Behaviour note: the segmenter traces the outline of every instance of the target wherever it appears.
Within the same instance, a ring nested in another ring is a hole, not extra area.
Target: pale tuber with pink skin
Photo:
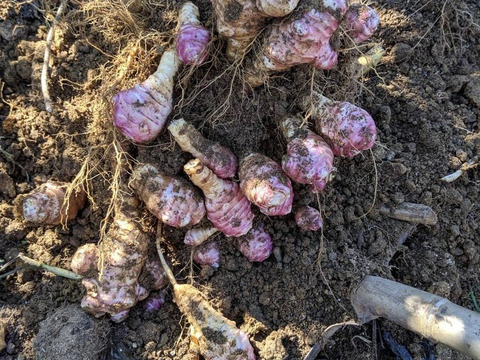
[[[290,180],[284,172],[279,164],[266,156],[258,153],[252,153],[243,159],[240,165],[239,173],[240,185],[242,192],[248,200],[259,207],[260,211],[266,215],[273,216],[285,215],[291,212],[293,199],[293,191]]]
[[[370,7],[366,5],[354,4],[349,7],[345,17],[345,25],[346,31],[349,37],[356,43],[360,43],[366,40],[371,37],[377,28],[380,22],[380,19],[378,14],[375,10]]]
[[[266,35],[261,48],[250,67],[246,72],[245,81],[254,87],[264,84],[269,74],[275,71],[282,71],[300,64],[310,64],[316,68],[323,69],[332,69],[337,63],[338,53],[330,46],[330,39],[338,27],[340,21],[347,8],[347,0],[332,1],[328,0],[321,0],[317,2],[311,1],[304,2],[295,10],[291,16],[280,23],[272,25],[270,32]]]
[[[288,117],[283,120],[281,125],[283,133],[288,142],[287,147],[287,153],[282,159],[282,167],[285,173],[295,182],[305,184],[310,184],[313,192],[317,193],[323,190],[332,177],[335,169],[333,165],[334,159],[333,153],[329,145],[318,135],[307,129],[301,128],[302,123],[302,119],[298,117]]]
[[[86,287],[87,293],[82,300],[81,306],[96,317],[102,316],[106,313],[110,314],[114,322],[121,322],[126,318],[130,308],[134,306],[137,301],[145,299],[149,291],[139,283],[139,277],[147,257],[148,237],[140,228],[139,224],[132,219],[139,218],[138,205],[138,200],[132,197],[126,197],[116,206],[115,217],[105,237],[98,245],[92,244],[87,244],[79,248],[73,257],[71,266],[73,271],[83,277],[82,284]],[[163,281],[155,282],[155,286],[164,286],[165,276],[163,276]]]
[[[69,183],[53,181],[50,180],[35,189],[29,194],[23,198],[22,209],[23,216],[26,221],[39,225],[57,225],[72,219],[76,218],[78,211],[83,208],[86,200],[86,193],[82,190],[70,192],[67,203],[65,200],[68,191]]]
[[[243,236],[238,238],[238,248],[241,253],[251,262],[261,262],[268,258],[271,254],[273,250],[273,241],[271,235],[265,231],[263,222],[258,222],[247,234]]]
[[[189,124],[183,119],[178,119],[171,122],[168,129],[182,150],[190,153],[199,160],[221,178],[230,178],[234,176],[237,170],[237,159],[231,150],[216,142],[206,139],[196,128]]]
[[[246,234],[251,228],[254,215],[252,211],[250,202],[244,197],[239,188],[238,184],[230,180],[218,178],[209,168],[203,165],[199,159],[193,159],[184,166],[184,170],[194,184],[202,190],[205,196],[205,205],[208,218],[216,228],[228,236],[233,236],[237,237]]]
[[[202,244],[196,247],[193,252],[193,260],[197,263],[201,265],[208,265],[218,269],[220,262],[220,252],[219,245],[217,241],[212,241],[207,243]]]
[[[334,155],[349,158],[353,157],[362,151],[367,150],[373,147],[377,136],[376,126],[370,114],[361,108],[348,102],[340,102],[329,99],[316,91],[312,91],[311,97],[306,96],[300,105],[305,111],[310,110],[312,118],[316,120],[315,125],[317,132],[323,135],[329,141]]]
[[[206,28],[202,26],[199,20],[199,11],[197,6],[190,2],[186,2],[182,6],[179,13],[179,23],[180,27],[177,35],[176,44],[176,52],[179,59],[182,63],[190,65],[201,65],[206,59],[208,55],[207,47],[210,41],[210,33]]]
[[[295,220],[297,225],[303,230],[317,231],[321,228],[323,224],[322,219],[320,212],[316,209],[312,207],[305,205],[296,210],[295,215]]]
[[[136,143],[148,143],[155,139],[164,127],[166,120],[172,109],[172,95],[174,84],[174,77],[178,70],[178,59],[174,50],[171,49],[164,52],[160,61],[157,71],[140,84],[136,85],[130,89],[124,90],[117,94],[113,98],[113,113],[114,125],[129,139]]]
[[[212,236],[219,231],[218,230],[218,229],[212,226],[213,227],[208,227],[196,228],[188,230],[186,234],[185,233],[184,242],[185,244],[193,246],[197,246],[203,243]]]
[[[133,188],[140,199],[145,202],[147,209],[162,222],[174,227],[181,227],[198,224],[204,216],[206,212],[203,199],[200,193],[189,183],[185,180],[168,176],[164,174],[155,166],[148,164],[136,166],[133,172],[129,185]]]

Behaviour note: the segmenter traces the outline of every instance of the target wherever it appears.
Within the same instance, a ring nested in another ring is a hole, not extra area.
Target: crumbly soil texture
[[[300,96],[314,87],[333,99],[351,101],[371,113],[379,130],[375,147],[350,160],[336,159],[337,175],[317,198],[303,185],[295,185],[295,203],[320,207],[324,220],[323,232],[301,231],[292,216],[266,217],[256,210],[256,217],[263,220],[274,241],[274,253],[263,263],[251,263],[236,249],[236,240],[217,235],[221,248],[220,268],[199,267],[191,262],[191,249],[183,244],[184,229],[167,228],[163,246],[179,282],[193,282],[227,318],[235,321],[248,335],[260,360],[304,359],[313,346],[323,340],[323,331],[330,325],[356,318],[349,297],[365,275],[377,275],[440,295],[474,311],[480,298],[480,174],[476,166],[466,170],[458,179],[449,183],[440,180],[480,154],[480,3],[475,0],[370,1],[381,17],[381,26],[366,46],[355,47],[340,35],[333,41],[339,51],[339,64],[335,70],[319,71],[303,65],[271,77],[265,85],[252,90],[242,80],[245,61],[232,64],[225,56],[225,41],[215,33],[215,19],[209,0],[197,0],[202,20],[214,33],[209,61],[198,68],[181,67],[174,90],[175,107],[169,119],[182,117],[194,125],[207,137],[231,148],[239,158],[258,151],[279,162],[287,147],[278,126],[285,114],[297,114]],[[52,0],[1,0],[0,15],[0,266],[20,253],[48,264],[68,269],[75,250],[85,243],[97,243],[111,222],[110,204],[122,179],[128,178],[129,164],[150,162],[159,165],[167,174],[185,177],[181,168],[192,156],[181,151],[165,130],[152,144],[140,146],[129,143],[112,127],[111,96],[139,82],[154,71],[164,49],[173,44],[180,1],[70,0],[55,28],[48,81],[54,112],[46,113],[40,83],[47,33],[60,2]],[[167,302],[157,311],[146,311],[144,301],[137,304],[124,322],[109,324],[101,334],[109,338],[101,346],[76,332],[99,327],[76,315],[68,321],[68,305],[79,305],[85,291],[80,283],[17,262],[2,270],[0,282],[0,322],[5,328],[6,348],[0,351],[0,359],[57,359],[76,343],[91,359],[191,359],[188,325],[172,299],[171,287],[163,289]],[[381,318],[374,323],[343,328],[330,337],[315,359],[396,359],[382,336],[386,331],[415,358],[462,359],[466,357],[439,344],[430,349],[425,339]],[[89,195],[88,205],[66,226],[31,226],[18,216],[19,199],[46,180],[74,181],[87,187]],[[391,219],[378,213],[381,206],[415,202],[432,207],[438,217],[438,225],[424,226]],[[360,79],[351,76],[350,63],[375,43],[382,45],[386,53],[378,66]],[[154,243],[155,220],[143,210],[143,222]],[[53,334],[42,344],[45,326]],[[67,309],[59,319],[58,308]]]

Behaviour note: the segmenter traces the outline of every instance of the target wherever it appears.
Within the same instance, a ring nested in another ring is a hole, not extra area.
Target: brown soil
[[[303,359],[328,325],[355,318],[348,295],[366,274],[379,275],[443,296],[473,310],[470,289],[480,297],[480,173],[474,167],[451,184],[439,180],[458,169],[465,162],[480,154],[480,4],[475,0],[415,1],[384,0],[371,3],[380,12],[382,24],[371,42],[381,43],[387,52],[380,65],[361,82],[348,77],[348,60],[359,54],[354,50],[341,52],[338,69],[327,72],[316,71],[315,82],[331,98],[351,101],[369,111],[377,122],[379,137],[374,149],[351,160],[337,160],[338,173],[319,198],[324,218],[323,234],[298,230],[291,215],[279,218],[262,217],[275,242],[275,255],[260,264],[249,263],[236,249],[234,240],[221,238],[222,259],[218,270],[193,266],[193,280],[228,318],[233,320],[249,334],[259,359]],[[100,226],[108,211],[111,196],[109,185],[115,180],[109,107],[103,106],[116,91],[134,85],[154,70],[160,54],[174,34],[176,1],[162,2],[131,1],[128,8],[119,5],[116,14],[108,14],[111,9],[72,0],[57,29],[52,51],[50,85],[55,111],[52,115],[45,111],[39,83],[46,36],[45,15],[50,21],[58,5],[57,1],[2,1],[0,5],[0,120],[0,259],[9,260],[19,252],[46,263],[66,268],[78,246],[99,240]],[[174,95],[177,106],[170,118],[181,117],[196,125],[207,137],[229,147],[240,157],[257,150],[279,161],[286,148],[277,124],[284,114],[300,112],[296,105],[300,92],[310,88],[312,69],[300,66],[272,78],[267,85],[250,92],[240,81],[241,67],[231,66],[224,56],[224,42],[215,38],[212,61],[195,70],[182,69]],[[64,304],[79,304],[84,292],[80,283],[29,268],[0,280],[0,322],[5,323],[7,348],[0,352],[0,359],[34,359],[34,344],[41,322]],[[168,288],[165,305],[157,312],[146,312],[140,302],[122,324],[112,324],[109,357],[119,359],[187,359],[188,348],[187,323],[173,302]],[[73,181],[87,158],[92,163],[85,177],[90,186],[90,204],[66,227],[31,227],[17,218],[15,198],[47,180]],[[386,329],[418,359],[423,355],[422,338],[387,321],[377,320],[376,326],[350,327],[337,332],[316,359],[396,359],[379,338]],[[167,174],[179,174],[190,157],[175,146],[166,131],[151,146],[122,145],[130,159],[160,164]],[[438,215],[439,224],[427,227],[385,218],[377,212],[380,205],[406,202],[429,204]],[[190,276],[190,249],[181,241],[186,230],[168,229],[168,254],[178,279],[187,281]],[[317,207],[317,200],[304,186],[295,186],[297,200]],[[213,30],[214,24],[209,0],[198,0],[203,20]],[[436,344],[437,359],[465,359],[462,355]],[[317,256],[322,250],[322,272],[317,265]],[[153,227],[153,221],[145,211],[145,221]],[[135,48],[131,63],[126,57]],[[110,3],[96,0],[90,4]],[[127,67],[123,75],[116,71]],[[54,358],[38,355],[38,359]]]

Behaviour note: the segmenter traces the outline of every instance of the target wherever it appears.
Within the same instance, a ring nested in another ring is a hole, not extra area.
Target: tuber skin
[[[348,9],[345,18],[345,25],[347,33],[354,42],[358,44],[366,40],[371,37],[377,28],[380,22],[379,14],[372,8],[366,5],[356,4],[352,4]]]
[[[218,230],[218,229],[212,226],[211,227],[199,228],[189,229],[185,235],[184,242],[186,245],[197,246],[203,243],[209,238],[219,231]]]
[[[244,235],[251,229],[254,215],[252,211],[250,202],[244,197],[239,188],[238,184],[230,180],[222,179],[218,177],[209,169],[201,163],[199,159],[193,159],[184,166],[184,170],[194,184],[202,190],[205,196],[205,205],[208,218],[216,228],[228,236],[234,236],[236,237]]]
[[[166,120],[172,109],[172,95],[174,83],[174,77],[178,70],[178,59],[175,50],[171,49],[164,52],[160,61],[157,71],[140,84],[136,85],[132,88],[122,91],[113,97],[113,113],[114,125],[129,139],[136,143],[148,143],[155,139],[164,127]]]
[[[248,200],[259,207],[260,211],[266,215],[271,216],[285,215],[291,212],[294,195],[290,180],[284,172],[279,164],[266,156],[258,153],[252,153],[242,160],[239,171],[240,185],[242,192]]]
[[[66,204],[64,199],[67,195],[68,183],[52,181],[50,180],[38,187],[23,199],[22,212],[24,219],[29,222],[39,225],[57,225],[76,218],[78,211],[83,208],[86,200],[86,193],[82,190],[76,192],[72,192]]]
[[[82,284],[86,287],[87,293],[82,300],[81,306],[96,317],[100,317],[106,313],[110,314],[113,322],[122,322],[127,316],[130,308],[134,306],[137,301],[145,299],[149,291],[141,285],[138,280],[147,257],[148,237],[140,228],[137,222],[132,220],[139,217],[138,200],[127,195],[116,207],[115,217],[104,239],[98,245],[92,244],[87,244],[79,248],[73,257],[71,266],[73,271],[83,277]],[[154,287],[164,285],[166,279],[164,275],[161,281],[155,283]]]
[[[198,246],[194,249],[193,256],[193,260],[197,263],[201,265],[208,265],[218,269],[220,262],[220,252],[219,245],[217,241],[210,241],[212,242],[205,243]]]
[[[323,69],[332,69],[337,63],[338,53],[330,46],[330,39],[338,27],[340,21],[347,8],[347,0],[334,1],[328,0],[319,1],[306,1],[293,12],[292,16],[277,24],[272,25],[270,32],[265,36],[263,43],[250,68],[246,70],[245,81],[254,87],[264,84],[269,74],[275,71],[282,71],[300,64],[310,64],[316,68]]]
[[[331,100],[314,90],[309,99],[308,95],[300,105],[305,110],[311,109],[311,117],[316,120],[315,125],[317,132],[323,135],[329,141],[334,155],[344,157],[351,158],[363,151],[372,148],[375,142],[377,135],[376,125],[370,114],[366,111],[348,102],[340,102]]]
[[[190,2],[185,2],[181,8],[179,14],[179,23],[180,27],[177,35],[176,44],[176,54],[181,62],[188,65],[200,65],[204,63],[208,55],[207,47],[210,41],[210,33],[206,28],[202,26],[199,20],[199,11],[197,6]]]
[[[241,253],[251,262],[261,262],[268,258],[271,254],[273,250],[273,241],[271,235],[265,231],[263,222],[258,222],[247,234],[243,236],[238,238],[238,248]]]
[[[282,157],[282,167],[285,173],[295,182],[305,184],[310,184],[313,192],[317,193],[323,190],[332,177],[335,169],[333,165],[334,159],[333,153],[329,145],[319,136],[307,129],[301,129],[302,119],[298,117],[286,117],[281,124],[283,133],[288,142],[287,149],[287,154]]]
[[[219,34],[228,39],[227,51],[227,55],[230,60],[239,60],[243,58],[249,46],[259,34],[267,22],[270,17],[283,17],[291,13],[297,5],[299,0],[288,0],[284,1],[274,0],[238,0],[234,1],[224,0],[212,0],[212,4],[217,18],[217,29]]]
[[[312,207],[308,206],[301,206],[295,213],[295,220],[297,225],[303,230],[317,231],[321,228],[323,224],[322,219],[320,212],[316,209]]]
[[[190,153],[215,173],[219,178],[230,178],[234,176],[237,170],[237,158],[229,149],[216,142],[211,141],[205,138],[196,128],[189,124],[183,119],[178,119],[171,122],[168,129],[182,150]]]
[[[200,222],[206,213],[204,202],[200,193],[190,184],[186,181],[168,176],[161,173],[159,169],[152,165],[148,164],[144,164],[136,167],[133,172],[129,185],[133,188],[140,199],[145,202],[146,206],[151,213],[164,223],[174,227],[182,227],[196,224]]]

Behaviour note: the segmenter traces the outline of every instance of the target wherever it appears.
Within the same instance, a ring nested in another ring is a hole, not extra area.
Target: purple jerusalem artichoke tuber
[[[164,52],[159,65],[157,71],[140,84],[135,85],[133,88],[122,91],[113,97],[113,111],[114,125],[118,127],[125,136],[136,143],[147,143],[155,139],[163,128],[167,118],[172,109],[172,95],[174,83],[173,84],[174,77],[178,69],[178,60],[174,50],[171,49]]]
[[[360,43],[368,39],[374,33],[380,22],[379,16],[375,10],[370,7],[366,5],[356,4],[352,4],[348,9],[345,18],[345,25],[347,33],[352,39],[356,43]]]
[[[218,268],[220,263],[220,252],[219,245],[217,241],[213,241],[201,244],[194,249],[193,254],[193,258],[195,262],[201,265],[208,265],[213,267]]]
[[[265,231],[263,222],[258,222],[247,234],[243,236],[238,238],[238,248],[241,253],[251,262],[261,262],[268,258],[271,254],[273,250],[273,243],[271,235]]]
[[[53,225],[57,225],[68,220],[74,219],[77,215],[78,211],[84,206],[86,199],[86,193],[82,190],[77,192],[73,191],[70,195],[67,203],[65,200],[69,184],[67,183],[52,181],[50,180],[40,186],[23,198],[22,210],[24,219],[29,222],[37,224]]]
[[[227,148],[216,142],[211,141],[205,138],[196,128],[189,124],[183,119],[178,119],[171,122],[168,129],[176,141],[183,150],[190,153],[221,178],[230,178],[235,175],[237,168],[237,159],[233,153]]]
[[[323,190],[332,176],[334,169],[333,165],[334,157],[329,145],[319,136],[307,129],[301,129],[302,119],[298,117],[288,117],[281,123],[283,133],[288,142],[287,149],[287,153],[282,159],[282,167],[286,174],[295,182],[305,184],[310,184],[313,192],[319,192]]]
[[[194,225],[201,221],[205,214],[205,209],[204,202],[199,192],[191,184],[184,180],[175,178],[163,174],[154,165],[145,164],[136,167],[133,172],[130,182],[130,186],[134,189],[136,193],[145,203],[149,211],[164,223],[174,227],[182,227],[190,225]]]
[[[181,8],[179,14],[179,23],[180,27],[177,35],[176,44],[176,52],[179,60],[188,65],[201,65],[206,59],[208,55],[207,47],[210,40],[210,33],[206,28],[202,26],[199,20],[199,12],[198,7],[191,2],[185,2]]]
[[[253,215],[250,202],[244,197],[239,188],[238,184],[230,180],[222,179],[218,177],[209,169],[201,163],[199,159],[193,159],[184,166],[184,170],[190,178],[192,182],[202,190],[205,196],[205,204],[208,218],[216,228],[228,236],[233,236],[237,237],[246,234],[252,226]]]
[[[331,100],[322,95],[318,91],[313,91],[311,99],[308,95],[300,105],[304,110],[308,110],[311,105],[311,116],[316,122],[316,130],[324,136],[330,144],[334,155],[350,158],[358,154],[362,151],[372,148],[375,142],[377,134],[376,126],[372,118],[368,112],[348,102],[340,102]]]
[[[293,191],[290,179],[283,171],[280,165],[268,157],[258,153],[252,153],[242,160],[239,171],[240,187],[243,193],[249,201],[258,206],[261,212],[270,216],[285,215],[291,212],[293,198]]]
[[[322,218],[320,212],[316,209],[305,205],[296,210],[295,215],[295,219],[296,223],[301,229],[315,231],[319,230],[322,226]]]

